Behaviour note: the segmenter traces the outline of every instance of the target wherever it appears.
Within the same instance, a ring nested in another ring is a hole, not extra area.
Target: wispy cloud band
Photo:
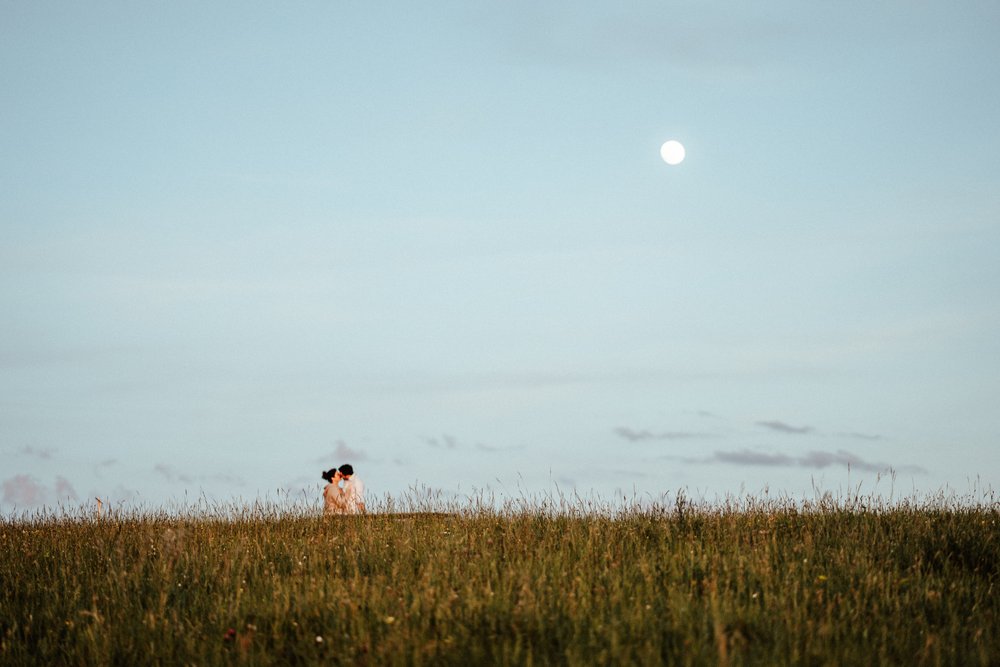
[[[680,440],[695,439],[711,437],[710,434],[697,432],[675,431],[671,431],[655,432],[642,429],[642,430],[619,426],[614,429],[614,433],[620,437],[631,442],[636,442],[654,440]]]
[[[925,473],[927,471],[919,466],[909,465],[898,466],[887,463],[867,461],[845,450],[838,450],[834,452],[815,450],[801,456],[795,456],[779,453],[769,453],[747,449],[728,451],[715,451],[711,457],[690,461],[701,463],[725,463],[729,464],[757,466],[824,468],[841,466],[869,472],[883,472],[891,470]]]
[[[815,432],[814,428],[810,426],[794,426],[781,421],[773,420],[769,421],[759,421],[755,424],[776,432],[788,434],[810,434]]]

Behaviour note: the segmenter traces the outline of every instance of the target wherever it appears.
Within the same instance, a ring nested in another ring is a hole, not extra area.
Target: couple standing
[[[322,478],[328,482],[323,491],[324,505],[324,514],[329,515],[354,514],[360,514],[365,512],[364,496],[364,483],[354,472],[353,467],[349,464],[345,464],[337,468],[333,468],[322,473]]]

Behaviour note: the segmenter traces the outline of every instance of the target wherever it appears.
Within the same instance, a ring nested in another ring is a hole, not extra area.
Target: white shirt
[[[348,513],[357,514],[362,512],[362,506],[364,503],[364,482],[356,475],[352,475],[350,478],[345,480],[343,487]]]

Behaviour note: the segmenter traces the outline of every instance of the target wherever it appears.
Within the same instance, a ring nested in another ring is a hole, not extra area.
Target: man
[[[364,482],[356,475],[351,464],[343,464],[338,470],[344,482],[342,487],[348,514],[359,514],[365,512],[364,495]]]

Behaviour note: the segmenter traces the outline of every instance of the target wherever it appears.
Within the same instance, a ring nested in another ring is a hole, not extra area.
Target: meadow
[[[670,503],[609,507],[550,499],[493,506],[478,502],[442,507],[423,501],[404,507],[388,498],[363,517],[321,517],[308,507],[292,510],[259,504],[187,512],[113,511],[99,517],[83,512],[0,518],[0,665],[231,665],[667,664],[674,665],[1000,665],[1000,503],[991,498],[959,503],[942,498],[891,502],[859,498],[805,502],[747,498],[710,504],[690,502],[681,494]]]

